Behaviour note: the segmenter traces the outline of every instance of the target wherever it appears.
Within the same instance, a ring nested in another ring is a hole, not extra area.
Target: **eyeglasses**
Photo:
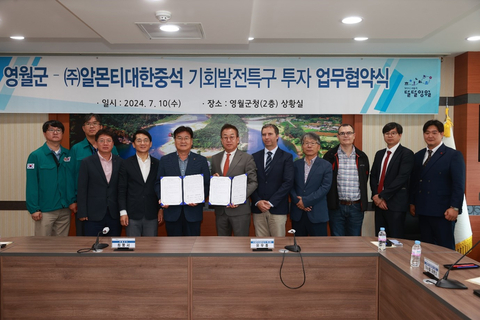
[[[185,141],[187,142],[191,140],[191,137],[187,136],[183,137],[177,136],[175,139],[179,141]]]
[[[111,143],[114,141],[111,139],[100,139],[99,138],[98,143],[102,144],[107,143]]]
[[[135,143],[139,144],[143,143],[147,144],[151,141],[147,138],[143,139],[144,140],[140,139],[136,139],[135,142]]]
[[[350,131],[346,132],[341,132],[337,134],[340,136],[350,136],[354,134],[354,132]]]
[[[310,146],[314,146],[318,144],[317,142],[306,142],[302,143],[302,145],[312,147]]]
[[[86,122],[84,125],[88,127],[95,127],[100,125],[100,123],[98,122]]]
[[[64,132],[60,129],[48,129],[47,131],[51,133],[61,133]]]
[[[399,133],[395,132],[387,132],[383,134],[385,135],[383,136],[392,136],[392,137],[397,135]]]

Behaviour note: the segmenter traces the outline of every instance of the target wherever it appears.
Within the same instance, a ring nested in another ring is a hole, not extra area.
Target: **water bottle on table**
[[[421,246],[420,241],[416,240],[414,245],[412,246],[411,259],[410,263],[411,267],[418,267],[420,266],[421,252]]]
[[[378,235],[378,252],[382,252],[385,251],[386,247],[387,236],[384,227],[381,227],[379,232]]]

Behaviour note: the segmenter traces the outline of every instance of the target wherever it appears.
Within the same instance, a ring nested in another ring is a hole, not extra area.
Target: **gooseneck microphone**
[[[293,252],[299,252],[301,251],[301,247],[297,245],[296,239],[295,235],[296,231],[295,229],[291,229],[287,232],[293,234],[294,240],[294,244],[292,245],[285,246],[285,250],[286,249]]]
[[[455,265],[461,260],[477,246],[480,242],[479,240],[475,245],[459,258],[454,264],[450,265],[450,266],[443,277],[443,278],[437,281],[436,286],[439,287],[449,289],[468,289],[465,285],[460,282],[456,280],[447,279],[450,271],[453,267]]]
[[[93,244],[92,249],[92,250],[97,251],[105,248],[109,246],[108,244],[104,243],[99,243],[99,240],[100,234],[106,235],[109,231],[110,230],[109,227],[106,227],[102,229],[104,230],[99,231],[97,235],[96,242]]]

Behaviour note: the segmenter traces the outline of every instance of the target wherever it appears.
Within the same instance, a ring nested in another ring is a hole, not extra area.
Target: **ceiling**
[[[468,51],[480,51],[480,41],[474,42],[466,41],[467,36],[480,35],[480,0],[0,0],[0,54],[143,54],[270,55],[414,55],[453,56]],[[140,22],[159,23],[154,14],[158,10],[168,10],[173,14],[169,23],[195,22],[202,25],[205,39],[172,39],[150,40],[135,23]],[[341,23],[342,18],[353,15],[362,17],[363,21],[356,25],[346,25]],[[368,36],[369,40],[362,42],[353,41],[356,36]],[[23,35],[26,39],[21,41],[9,39],[13,35]],[[248,37],[256,38],[249,42]]]

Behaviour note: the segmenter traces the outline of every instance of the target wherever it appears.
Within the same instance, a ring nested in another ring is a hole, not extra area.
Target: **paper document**
[[[193,175],[185,176],[183,180],[183,201],[185,204],[196,203],[202,203],[205,201],[204,182],[204,178],[202,174]]]
[[[247,174],[243,174],[234,177],[212,176],[210,183],[209,204],[214,205],[228,206],[230,204],[242,204],[246,202],[247,178]]]
[[[181,177],[177,176],[168,176],[166,177],[161,177],[160,180],[161,186],[160,197],[162,205],[178,205],[182,204],[182,181]]]

